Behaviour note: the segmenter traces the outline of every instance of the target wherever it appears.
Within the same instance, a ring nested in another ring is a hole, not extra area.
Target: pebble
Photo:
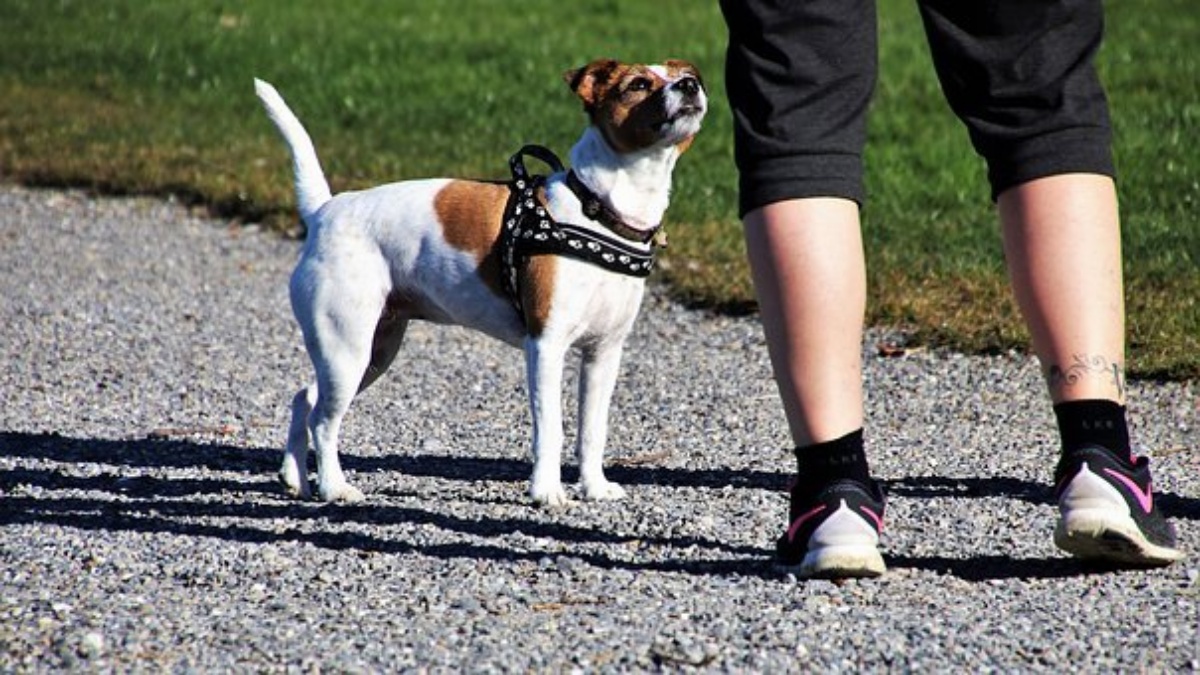
[[[80,656],[89,659],[94,659],[100,657],[104,649],[104,637],[100,632],[90,631],[83,635],[80,641],[79,650]]]
[[[292,394],[311,376],[285,290],[298,242],[202,217],[160,199],[96,199],[83,192],[0,187],[0,658],[0,671],[638,671],[651,669],[717,671],[1195,671],[1198,621],[1195,557],[1172,569],[1098,572],[1067,560],[1050,543],[1056,510],[1049,495],[1056,437],[1035,362],[1025,355],[967,356],[931,349],[882,358],[874,346],[897,331],[873,331],[863,343],[871,461],[890,498],[883,550],[890,569],[881,579],[841,584],[800,580],[770,564],[774,541],[783,528],[792,458],[760,328],[755,319],[689,310],[652,285],[627,349],[610,428],[609,474],[631,493],[623,502],[540,510],[528,502],[529,421],[520,353],[462,329],[414,324],[392,372],[357,400],[343,427],[343,464],[368,498],[354,506],[305,503],[286,497],[275,481]],[[1200,471],[1194,383],[1132,382],[1129,407],[1137,445],[1154,456],[1156,496],[1174,518],[1184,550],[1200,551]],[[578,368],[571,366],[564,388],[568,439],[575,430]]]

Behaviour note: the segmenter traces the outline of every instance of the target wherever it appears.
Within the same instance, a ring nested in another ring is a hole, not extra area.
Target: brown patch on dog
[[[537,255],[529,258],[519,271],[521,300],[524,311],[524,318],[528,333],[534,337],[540,336],[545,329],[551,312],[557,264],[557,259],[551,255]]]
[[[670,59],[663,64],[667,69],[668,75],[673,79],[678,79],[682,76],[689,75],[693,77],[703,86],[703,81],[697,68],[689,62],[678,59]]]
[[[473,255],[478,263],[478,272],[487,287],[501,298],[505,296],[501,275],[500,255],[497,245],[506,203],[510,192],[505,184],[457,180],[446,185],[435,197],[434,208],[442,227],[444,238],[450,246]]]
[[[586,111],[590,113],[599,97],[597,91],[599,87],[608,83],[621,65],[618,61],[611,59],[598,59],[583,67],[567,71],[564,75],[564,80],[573,91],[582,99]]]
[[[434,198],[434,208],[443,230],[443,235],[450,246],[473,255],[479,264],[479,274],[488,288],[498,296],[504,298],[506,294],[501,275],[500,253],[498,243],[505,208],[510,192],[507,184],[457,180],[446,185]],[[538,336],[544,330],[550,315],[556,264],[554,255],[538,255],[529,259],[519,269],[519,284],[526,328],[531,335]],[[546,197],[543,189],[537,196],[544,205]]]

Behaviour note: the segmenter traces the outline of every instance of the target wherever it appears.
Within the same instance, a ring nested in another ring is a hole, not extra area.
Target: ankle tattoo
[[[1046,375],[1047,384],[1051,389],[1058,388],[1065,389],[1077,384],[1087,378],[1104,377],[1114,388],[1122,400],[1125,396],[1126,386],[1124,367],[1121,363],[1109,360],[1106,356],[1097,354],[1073,354],[1071,364],[1052,364],[1048,367]]]

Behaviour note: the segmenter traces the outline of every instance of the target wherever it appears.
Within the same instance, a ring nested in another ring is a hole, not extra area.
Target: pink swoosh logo
[[[876,532],[882,532],[883,526],[882,516],[866,506],[859,506],[860,510],[872,520],[874,521]]]
[[[1144,491],[1130,478],[1112,469],[1105,468],[1104,472],[1125,486],[1133,494],[1139,505],[1145,513],[1149,514],[1152,509],[1152,487],[1149,483]]]
[[[789,541],[793,540],[797,531],[801,528],[804,523],[828,508],[825,504],[822,504],[803,514],[796,519],[789,528],[787,532],[787,536]]]

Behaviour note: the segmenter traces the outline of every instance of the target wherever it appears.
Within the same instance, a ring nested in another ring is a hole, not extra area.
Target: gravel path
[[[609,475],[628,487],[630,500],[551,510],[533,508],[526,498],[528,420],[519,352],[460,329],[415,325],[391,375],[355,404],[344,428],[345,466],[369,498],[360,506],[329,506],[286,499],[274,481],[291,394],[310,375],[284,291],[297,243],[190,214],[176,205],[147,199],[92,199],[80,193],[0,188],[0,671],[95,670],[671,670],[1200,671],[1200,456],[1196,384],[1132,384],[1132,422],[1139,450],[1154,457],[1160,504],[1174,518],[1190,558],[1166,570],[1100,572],[1059,555],[1050,540],[1055,514],[1048,485],[1056,439],[1035,366],[1027,356],[971,357],[932,351],[880,358],[874,333],[866,343],[872,460],[891,498],[883,551],[891,569],[881,580],[804,583],[772,569],[769,552],[786,514],[787,439],[757,322],[688,311],[652,293],[629,347],[614,410]]]

